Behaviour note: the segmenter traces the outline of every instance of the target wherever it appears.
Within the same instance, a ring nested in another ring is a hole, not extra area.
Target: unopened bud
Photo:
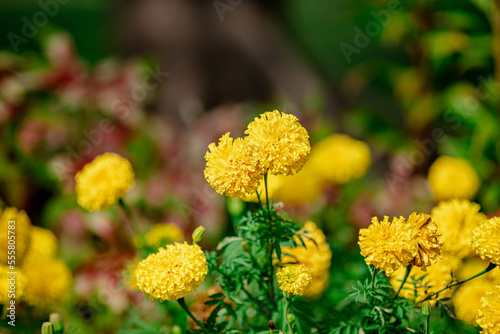
[[[171,333],[174,334],[181,334],[182,332],[180,327],[176,325],[175,324],[172,328]]]
[[[275,322],[271,320],[268,322],[268,326],[271,331],[271,332],[275,330],[276,326]]]
[[[201,241],[203,237],[205,230],[206,229],[202,226],[198,226],[194,231],[192,235],[193,243],[195,243],[195,244]]]
[[[59,313],[51,313],[49,317],[50,322],[53,324],[55,333],[58,334],[58,333],[62,333],[64,329],[62,318]]]
[[[50,322],[44,322],[42,326],[41,334],[54,334],[54,327],[52,323]]]
[[[421,309],[422,309],[422,314],[425,316],[429,316],[431,312],[431,306],[429,302],[424,302]]]

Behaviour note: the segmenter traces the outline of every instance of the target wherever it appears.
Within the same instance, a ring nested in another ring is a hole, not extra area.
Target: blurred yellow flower
[[[15,270],[11,270],[7,265],[0,264],[0,304],[9,305],[11,299],[19,300],[23,297],[26,289],[26,277],[23,272],[20,268],[15,268]],[[8,274],[11,272],[16,272],[16,274]]]
[[[208,151],[205,156],[207,163],[204,172],[205,177],[209,184],[215,189],[217,193],[232,197],[243,199],[249,194],[255,192],[264,173],[263,169],[259,164],[248,144],[248,141],[240,138],[234,139],[230,137],[230,133],[227,133],[219,139],[218,145],[211,143]]]
[[[63,261],[56,259],[44,259],[37,261],[31,261],[23,265],[23,269],[27,279],[26,292],[24,298],[27,304],[43,309],[49,310],[55,307],[59,303],[65,300],[69,294],[72,282],[72,276],[70,270]]]
[[[329,271],[331,263],[332,254],[328,243],[325,236],[321,230],[317,228],[316,224],[312,221],[308,221],[300,232],[304,234],[303,240],[306,247],[303,246],[298,237],[294,237],[295,241],[298,245],[297,247],[281,247],[282,255],[281,263],[293,263],[297,262],[305,266],[312,277],[312,283],[305,289],[304,296],[314,298],[320,296],[328,286],[329,280]]]
[[[460,158],[455,158],[447,156],[441,156],[430,167],[428,175],[428,180],[432,193],[437,201],[453,199],[470,199],[474,197],[478,190],[480,185],[480,180],[475,170],[467,160]]]
[[[268,170],[271,174],[280,175],[291,175],[301,170],[308,159],[311,150],[308,133],[295,116],[290,114],[281,113],[276,110],[272,112],[266,112],[262,114],[249,124],[245,134],[247,134],[246,139],[252,147],[261,167]]]
[[[195,291],[203,282],[207,273],[207,263],[205,255],[201,248],[195,244],[187,244],[185,241],[183,244],[179,243],[168,245],[164,248],[159,248],[158,252],[150,255],[145,259],[138,263],[135,272],[136,279],[138,287],[144,294],[149,294],[150,299],[168,300],[176,300],[186,296]]]
[[[315,172],[310,168],[308,162],[301,171],[294,175],[290,176],[278,176],[280,187],[276,190],[274,195],[276,200],[281,201],[288,204],[297,205],[308,203],[311,203],[317,200],[321,194],[323,187]]]
[[[277,276],[280,289],[286,293],[288,293],[290,298],[294,295],[303,295],[305,290],[312,280],[312,276],[304,265],[299,264],[297,265],[289,265],[278,269]]]
[[[363,176],[369,168],[371,162],[370,151],[368,145],[362,141],[356,140],[346,135],[341,134],[337,134],[328,137],[317,144],[313,146],[310,159],[311,168],[317,173],[317,177],[331,183],[343,184]]]
[[[472,234],[472,247],[477,254],[484,260],[487,260],[496,265],[500,265],[500,217],[494,217],[487,220],[483,220],[478,226],[473,229]]]
[[[485,296],[487,292],[492,290],[495,285],[491,280],[485,279],[482,276],[462,285],[453,296],[453,303],[455,314],[457,318],[470,324],[477,325],[476,320],[477,312],[481,305],[481,299]]]
[[[418,214],[414,212],[408,217],[407,224],[414,229],[416,243],[418,244],[417,253],[414,258],[410,263],[415,266],[420,267],[424,269],[429,266],[434,262],[435,263],[441,252],[442,242],[438,240],[439,235],[437,225],[432,220],[430,215],[423,213]]]
[[[400,293],[400,296],[412,300],[418,303],[423,301],[427,297],[439,291],[452,282],[451,268],[444,260],[438,260],[437,263],[429,267],[425,271],[418,267],[413,267]],[[400,268],[391,275],[390,282],[396,292],[398,290],[404,277],[406,268]],[[433,305],[440,299],[450,297],[452,292],[449,288],[428,301]]]
[[[114,204],[125,195],[127,191],[134,183],[134,174],[132,166],[128,160],[114,153],[105,153],[98,156],[91,162],[85,165],[82,170],[77,173],[75,177],[76,184],[75,189],[78,204],[89,211],[103,210]]]
[[[443,245],[442,252],[448,254],[461,258],[472,255],[471,239],[472,231],[480,222],[486,219],[485,215],[479,212],[480,206],[467,200],[454,199],[454,200],[440,202],[431,212],[432,219],[437,224]]]
[[[167,224],[159,223],[161,224],[155,224],[151,230],[142,237],[138,236],[134,237],[134,242],[135,246],[139,248],[142,246],[142,243],[144,240],[147,247],[157,249],[161,246],[177,241],[183,241],[185,238],[184,232],[175,225],[171,223]]]
[[[488,291],[481,301],[481,306],[478,311],[477,317],[477,321],[478,325],[482,328],[481,334],[500,334],[500,286],[496,286],[492,291]]]
[[[389,221],[389,217],[385,216],[383,220],[379,221],[377,217],[373,217],[371,225],[367,228],[359,230],[359,244],[361,251],[361,255],[365,257],[365,262],[369,265],[373,265],[377,268],[383,270],[389,276],[401,267],[406,267],[414,258],[418,250],[418,246],[415,240],[415,232],[405,221],[403,217],[398,218],[394,218],[392,222]]]
[[[0,209],[0,249],[2,250],[0,253],[0,263],[7,264],[8,262],[8,256],[15,256],[16,263],[20,261],[24,256],[27,250],[29,243],[29,235],[31,228],[31,223],[29,218],[25,211],[12,207],[7,207],[9,208]],[[9,234],[9,231],[14,232]]]
[[[276,200],[276,195],[277,191],[281,188],[284,177],[269,174],[268,177],[268,188],[269,196],[270,200]],[[264,204],[267,198],[266,196],[264,178],[262,178],[257,189],[261,202]],[[258,198],[255,191],[245,197],[244,200],[248,202],[258,202]]]
[[[133,291],[138,291],[139,289],[137,283],[136,275],[135,272],[137,264],[137,262],[132,262],[128,264],[127,264],[123,270],[122,273],[123,282],[125,283],[125,286],[128,290]]]
[[[24,263],[31,261],[37,261],[46,258],[52,258],[55,256],[57,249],[57,239],[52,231],[41,227],[33,226],[30,232],[30,243],[26,255],[24,259]]]

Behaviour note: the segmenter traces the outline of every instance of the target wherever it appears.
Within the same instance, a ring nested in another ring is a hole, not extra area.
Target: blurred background
[[[117,209],[91,214],[76,206],[73,176],[97,155],[111,150],[131,159],[138,179],[128,198],[144,231],[159,223],[173,224],[187,237],[199,224],[208,228],[204,248],[213,249],[222,236],[232,233],[231,220],[246,204],[217,195],[203,177],[206,147],[228,131],[235,137],[243,136],[246,125],[262,112],[276,109],[296,115],[309,133],[313,146],[332,135],[342,133],[369,144],[372,165],[364,176],[347,183],[335,182],[312,189],[311,182],[295,179],[278,199],[299,223],[313,218],[330,238],[334,261],[332,277],[339,287],[325,297],[332,304],[342,299],[353,280],[366,273],[356,242],[359,227],[366,227],[373,215],[407,215],[413,211],[430,211],[435,202],[425,179],[430,165],[440,154],[468,159],[482,184],[474,198],[488,214],[497,212],[500,197],[498,91],[494,45],[500,45],[493,23],[498,14],[491,1],[481,0],[357,0],[264,1],[248,0],[125,0],[121,1],[71,0],[2,0],[0,7],[0,198],[4,205],[25,209],[33,225],[51,229],[58,238],[58,253],[73,272],[73,288],[62,312],[83,333],[113,333],[151,312],[152,305],[123,285],[127,265],[134,259],[130,227],[117,227],[124,218]],[[19,318],[28,333],[32,328],[28,317],[42,319],[45,311],[34,308],[25,310],[31,316]],[[335,257],[335,252],[350,256]]]

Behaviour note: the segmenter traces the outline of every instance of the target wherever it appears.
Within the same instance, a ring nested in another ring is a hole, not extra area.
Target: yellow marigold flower
[[[268,188],[269,196],[270,200],[276,200],[276,193],[281,189],[283,181],[283,177],[273,175],[269,174],[268,177]],[[257,189],[261,202],[265,204],[266,198],[267,200],[265,189],[265,185],[264,178],[262,178]],[[244,200],[248,202],[258,202],[258,198],[255,191],[245,197]]]
[[[500,334],[500,284],[491,291],[487,292],[485,296],[481,299],[481,306],[478,311],[477,317],[477,321],[478,325],[482,328],[481,334]]]
[[[414,258],[410,263],[415,266],[420,267],[424,269],[429,266],[434,262],[435,263],[441,252],[442,242],[438,240],[439,235],[437,225],[432,220],[430,215],[423,213],[418,214],[413,212],[410,216],[407,222],[415,231],[416,238],[415,240],[418,245],[417,252]]]
[[[29,235],[31,228],[31,223],[29,218],[25,211],[12,207],[7,207],[9,208],[0,209],[0,249],[2,250],[0,253],[0,263],[7,264],[8,256],[15,256],[16,262],[17,264],[23,258],[27,250],[29,242]],[[13,232],[16,234],[10,233],[9,235],[9,231]],[[13,236],[15,236],[15,241],[13,240]],[[12,221],[16,223],[8,223]],[[10,252],[16,252],[14,253],[9,253]]]
[[[207,273],[207,263],[205,255],[201,248],[195,244],[191,245],[184,242],[183,244],[179,243],[175,243],[164,248],[159,248],[158,252],[150,255],[145,259],[139,262],[136,268],[135,273],[138,287],[143,293],[148,294],[151,299],[168,300],[176,300],[188,295],[197,289],[203,282]]]
[[[361,251],[361,255],[365,257],[365,262],[369,265],[373,265],[377,268],[383,270],[388,277],[395,271],[401,267],[406,267],[414,258],[418,250],[418,246],[415,240],[415,231],[405,221],[403,217],[398,218],[394,218],[392,222],[389,222],[389,217],[385,216],[383,220],[379,221],[377,217],[372,217],[372,223],[368,228],[359,230],[359,244]]]
[[[328,286],[329,280],[329,272],[332,255],[330,247],[322,230],[318,228],[314,222],[308,221],[300,232],[304,234],[303,239],[305,246],[303,246],[298,237],[293,238],[298,245],[297,247],[282,247],[282,263],[293,263],[297,262],[305,266],[312,277],[312,283],[305,289],[304,296],[314,298],[320,296]]]
[[[441,234],[441,240],[443,244],[442,250],[444,254],[449,254],[461,258],[469,256],[473,254],[471,243],[472,230],[481,222],[486,219],[485,215],[479,212],[480,206],[467,200],[454,199],[449,201],[440,202],[431,212],[432,219],[436,223]]]
[[[400,296],[412,300],[418,303],[423,301],[427,297],[446,287],[452,280],[451,269],[445,261],[439,260],[437,263],[429,267],[425,271],[418,267],[413,267],[400,293]],[[404,277],[406,268],[400,268],[391,275],[390,282],[396,292],[398,290]],[[446,290],[434,297],[429,301],[433,306],[437,300],[450,297],[452,292],[451,290]]]
[[[10,266],[0,264],[0,304],[9,305],[11,299],[15,299],[17,300],[23,297],[26,289],[26,277],[21,269],[16,267],[13,271],[8,267]],[[15,272],[18,274],[8,274],[11,272]]]
[[[480,185],[480,180],[475,170],[467,160],[460,158],[455,158],[447,156],[441,156],[430,167],[428,175],[428,180],[432,193],[437,201],[453,199],[470,199],[474,197],[478,190]]]
[[[277,274],[278,282],[280,286],[278,287],[283,291],[291,295],[290,298],[294,295],[303,295],[305,290],[312,280],[312,276],[304,265],[298,264],[300,265],[290,265],[283,268],[279,268]]]
[[[480,277],[475,279],[462,285],[454,294],[452,299],[455,313],[458,319],[459,319],[473,325],[477,325],[476,320],[476,316],[481,304],[481,299],[485,296],[487,292],[492,290],[495,285],[493,281]]]
[[[134,174],[132,166],[128,160],[114,153],[106,153],[96,157],[93,161],[85,165],[82,170],[77,173],[75,177],[76,184],[75,188],[78,204],[89,211],[103,210],[114,204],[125,195],[127,191],[134,183]]]
[[[23,269],[27,279],[26,292],[24,298],[27,304],[34,306],[41,309],[51,309],[68,297],[72,282],[72,276],[70,270],[63,261],[56,259],[45,259],[38,261],[31,261],[23,265]]]
[[[332,183],[343,184],[363,176],[369,168],[371,162],[370,151],[368,145],[362,141],[356,140],[346,135],[341,134],[337,134],[328,137],[317,144],[313,146],[310,160],[313,170],[315,170],[319,178]]]
[[[472,232],[472,246],[475,251],[483,260],[487,260],[496,265],[500,265],[500,217],[494,217],[480,223],[479,226],[475,227]]]
[[[143,239],[147,247],[157,249],[161,246],[177,241],[181,241],[185,239],[183,231],[173,224],[165,224],[161,223],[159,224],[155,224],[151,230],[142,237],[138,236],[134,237],[134,243],[137,247],[141,247]]]
[[[249,194],[255,192],[264,173],[263,169],[259,164],[249,146],[248,141],[241,138],[237,138],[233,141],[228,132],[219,139],[219,144],[211,143],[208,151],[205,156],[207,163],[204,172],[205,177],[209,184],[220,194],[224,194],[227,196],[243,199]]]
[[[281,182],[281,186],[276,190],[275,195],[276,200],[289,204],[296,205],[307,203],[312,203],[318,199],[323,189],[321,181],[318,178],[315,172],[310,168],[308,162],[301,171],[294,175],[290,176],[278,176]]]
[[[262,114],[249,124],[245,132],[248,136],[246,137],[253,149],[260,165],[272,174],[279,175],[291,175],[301,170],[308,159],[311,150],[308,133],[295,116],[290,114],[281,113],[276,110],[272,112],[266,112]]]
[[[30,243],[26,255],[24,259],[24,263],[31,261],[37,261],[41,259],[47,258],[51,258],[55,256],[57,249],[57,239],[52,231],[41,227],[33,226],[30,233]]]

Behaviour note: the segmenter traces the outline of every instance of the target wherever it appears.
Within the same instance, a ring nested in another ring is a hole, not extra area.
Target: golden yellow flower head
[[[470,199],[474,197],[478,190],[480,185],[480,180],[475,170],[467,160],[460,158],[455,158],[447,156],[441,156],[430,167],[428,175],[428,180],[432,193],[437,201],[453,199]]]
[[[209,150],[205,156],[207,163],[204,172],[205,177],[209,184],[220,194],[224,194],[227,196],[243,199],[249,194],[255,192],[264,173],[263,168],[259,165],[257,160],[245,139],[237,138],[233,141],[228,132],[219,139],[219,145],[213,143],[209,145]]]
[[[312,276],[304,265],[299,264],[297,265],[289,265],[278,269],[277,276],[280,289],[286,293],[290,294],[290,298],[294,295],[303,295],[305,290],[312,280]]]
[[[317,176],[317,175],[309,166],[308,162],[301,171],[294,175],[290,176],[278,176],[282,185],[276,190],[274,195],[277,200],[288,204],[297,205],[308,203],[311,203],[317,200],[321,194],[323,187],[321,180]]]
[[[55,256],[57,249],[57,239],[52,231],[41,227],[33,226],[30,233],[30,243],[25,257],[23,262],[36,261],[46,258],[51,258]]]
[[[298,237],[294,238],[298,246],[296,247],[282,247],[282,263],[292,263],[297,262],[305,266],[312,277],[312,283],[305,289],[304,296],[312,298],[319,297],[327,287],[329,282],[329,272],[332,255],[330,247],[323,232],[318,228],[314,222],[307,221],[300,233],[304,234],[303,239],[305,246],[303,246]]]
[[[310,161],[312,167],[318,175],[318,177],[328,182],[343,184],[363,176],[369,168],[371,162],[370,151],[368,145],[362,141],[356,140],[346,135],[341,134],[337,134],[328,137],[317,144],[313,146]]]
[[[359,244],[361,251],[361,255],[365,257],[365,262],[369,265],[373,265],[377,268],[383,270],[388,277],[395,271],[401,267],[406,267],[414,258],[418,250],[418,246],[415,240],[415,231],[405,221],[403,217],[398,218],[394,218],[392,222],[389,221],[389,217],[385,216],[383,220],[379,221],[377,217],[372,217],[372,223],[368,228],[359,230]]]
[[[184,240],[185,238],[183,231],[173,224],[162,224],[155,224],[151,230],[142,237],[136,236],[134,239],[134,243],[137,247],[141,247],[143,241],[145,241],[146,246],[150,248],[157,249],[161,246],[174,242]]]
[[[72,282],[72,276],[70,270],[63,261],[56,259],[44,259],[37,261],[31,261],[23,265],[23,269],[27,279],[26,293],[24,299],[28,304],[42,309],[50,309],[54,307],[59,303],[65,300],[69,295]]]
[[[437,225],[432,220],[430,215],[423,213],[418,214],[413,212],[408,219],[407,222],[414,231],[416,237],[415,242],[418,244],[417,253],[414,258],[410,263],[415,266],[420,267],[424,269],[429,266],[434,262],[434,264],[441,253],[442,242],[438,240],[439,236]]]
[[[262,114],[249,124],[245,132],[248,136],[246,138],[252,147],[260,165],[272,174],[279,175],[291,175],[301,170],[308,159],[311,149],[309,140],[309,136],[305,128],[301,125],[296,117],[290,114],[281,113],[276,110],[272,112],[266,112]]]
[[[203,282],[207,273],[207,263],[205,255],[201,248],[195,244],[191,245],[186,243],[175,243],[159,249],[157,253],[149,255],[147,258],[139,262],[136,268],[135,272],[138,288],[145,294],[149,294],[150,299],[169,300],[176,300],[188,295],[197,289]]]
[[[477,312],[481,305],[481,300],[486,294],[486,293],[494,288],[495,284],[490,280],[479,277],[461,286],[453,295],[453,303],[455,314],[457,318],[470,324],[477,325],[476,320]]]
[[[400,293],[402,297],[413,300],[418,303],[423,301],[426,297],[435,293],[446,287],[452,280],[451,269],[446,262],[442,260],[438,260],[437,263],[429,267],[425,271],[418,267],[413,267]],[[406,268],[400,268],[391,275],[390,282],[396,292],[398,290],[404,277]],[[429,300],[430,304],[434,305],[437,300],[450,297],[452,292],[451,290],[446,290]]]
[[[485,296],[481,299],[481,306],[478,311],[477,317],[477,321],[478,325],[482,328],[481,334],[500,334],[500,286],[497,285],[492,291],[487,292]]]
[[[20,268],[15,268],[15,270],[11,270],[7,265],[0,264],[0,304],[9,305],[11,299],[21,299],[24,295],[26,288],[26,277],[23,272]],[[15,272],[18,274],[8,274],[11,272]]]
[[[24,256],[27,250],[29,243],[29,235],[31,228],[31,222],[25,211],[16,209],[15,207],[7,207],[9,208],[0,209],[0,249],[3,249],[0,253],[0,263],[7,264],[8,256],[7,250],[15,252],[16,262],[20,261]],[[15,236],[15,242],[11,239]],[[9,236],[11,241],[9,242]]]
[[[442,252],[448,254],[461,258],[472,255],[471,239],[472,231],[479,223],[486,219],[485,215],[479,212],[480,206],[467,200],[461,200],[455,199],[453,200],[440,202],[432,211],[431,215],[433,220],[437,224],[438,229],[441,234],[440,238],[443,243]]]
[[[82,170],[77,173],[75,177],[76,184],[75,189],[78,204],[89,211],[103,210],[114,204],[125,195],[127,191],[134,183],[134,174],[132,166],[128,160],[114,153],[105,153],[98,156],[91,162],[85,165]]]
[[[487,220],[483,220],[478,226],[473,229],[472,234],[472,247],[477,254],[484,260],[487,260],[496,265],[500,265],[500,217],[494,217]]]

